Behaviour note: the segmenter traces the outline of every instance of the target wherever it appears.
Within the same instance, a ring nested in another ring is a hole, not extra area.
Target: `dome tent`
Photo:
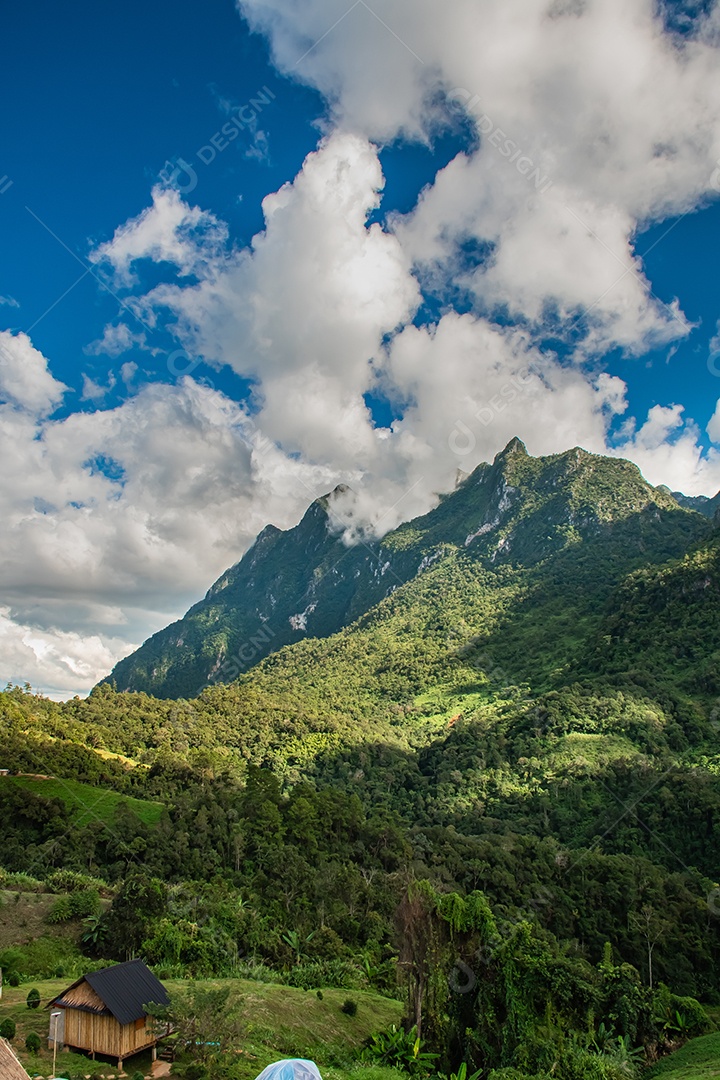
[[[255,1080],[322,1080],[318,1067],[313,1061],[304,1059],[284,1059],[268,1065]]]

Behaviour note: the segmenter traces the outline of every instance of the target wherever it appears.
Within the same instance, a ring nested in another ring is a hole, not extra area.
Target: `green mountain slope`
[[[714,497],[702,496],[687,496],[679,492],[672,492],[673,496],[681,506],[687,509],[691,509],[701,513],[708,518],[714,518],[720,508],[720,491]]]
[[[150,638],[139,650],[118,664],[107,680],[121,690],[145,691],[159,697],[193,697],[210,684],[227,683],[285,645],[333,635],[354,622],[404,586],[428,576],[436,582],[439,567],[458,578],[453,591],[477,593],[476,575],[482,576],[482,606],[503,604],[507,588],[524,591],[528,603],[544,605],[550,618],[567,618],[567,588],[556,589],[567,569],[558,556],[578,552],[569,562],[576,590],[591,588],[596,598],[628,569],[677,555],[708,526],[698,514],[682,511],[669,491],[650,487],[633,464],[591,455],[579,449],[547,458],[530,458],[520,440],[513,440],[491,465],[483,464],[430,513],[402,526],[379,541],[346,547],[334,526],[331,494],[313,504],[297,527],[284,533],[269,525],[241,561],[223,575],[183,619]],[[536,568],[550,564],[544,599]]]

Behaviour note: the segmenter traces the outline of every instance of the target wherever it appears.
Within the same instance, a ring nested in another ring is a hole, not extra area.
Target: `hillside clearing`
[[[157,826],[164,810],[163,804],[125,796],[112,790],[92,786],[75,780],[24,776],[9,776],[0,778],[3,783],[17,786],[43,797],[60,799],[73,813],[74,824],[78,826],[87,824],[93,820],[98,820],[110,828],[120,806],[124,806],[137,816],[146,826]]]
[[[689,1040],[684,1046],[655,1065],[645,1074],[649,1080],[712,1080],[720,1075],[720,1031]]]
[[[397,1080],[400,1074],[391,1069],[361,1067],[350,1063],[370,1034],[385,1029],[401,1020],[403,1009],[401,1002],[368,992],[323,988],[321,1000],[316,992],[240,979],[197,980],[204,987],[228,986],[243,998],[246,1036],[239,1050],[242,1080],[253,1080],[266,1065],[277,1059],[290,1056],[308,1057],[317,1061],[326,1080]],[[29,1010],[25,1004],[30,983],[15,988],[5,987],[0,1005],[0,1020],[10,1016],[18,1026],[13,1046],[31,1075],[51,1076],[52,1058],[45,1041],[49,1020],[43,1006],[67,986],[69,979],[54,979],[34,983],[42,997],[39,1011]],[[99,1071],[107,1076],[117,1076],[117,1070],[109,1065],[92,1067],[88,1058],[74,1053],[60,1053],[58,1057],[57,1076]],[[36,1031],[44,1041],[39,1055],[33,1056],[24,1052],[25,1038],[30,1031]],[[146,1054],[128,1062],[127,1068],[131,1075],[136,1069],[149,1071],[150,1057]],[[349,996],[358,1003],[357,1015],[351,1017],[341,1012],[340,1007]],[[171,994],[186,985],[182,980],[168,980],[165,984]]]

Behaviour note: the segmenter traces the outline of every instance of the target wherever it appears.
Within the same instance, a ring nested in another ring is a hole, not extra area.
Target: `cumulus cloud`
[[[92,379],[87,374],[83,374],[83,383],[82,400],[87,400],[95,402],[100,401],[115,387],[116,381],[112,371],[109,376],[107,385],[103,385]]]
[[[131,646],[117,638],[105,638],[96,634],[83,636],[78,633],[44,629],[17,623],[10,616],[9,609],[0,607],[0,654],[2,658],[2,677],[5,681],[19,684],[30,683],[35,690],[53,698],[62,700],[79,692],[87,691],[100,680],[117,660],[131,651]]]
[[[715,410],[706,428],[708,434],[714,443],[720,444],[720,400],[718,400]]]
[[[10,404],[0,405],[0,452],[4,466],[0,484],[0,600],[3,610],[0,678],[35,679],[45,688],[86,691],[132,646],[182,612],[224,568],[234,563],[269,519],[289,527],[312,497],[332,488],[339,478],[336,472],[287,459],[270,441],[257,439],[256,425],[246,411],[220,393],[186,378],[175,385],[148,384],[121,406],[52,420],[43,415],[49,396],[35,395],[38,412]]]
[[[720,454],[714,447],[708,454],[704,454],[699,443],[699,433],[695,423],[684,421],[682,405],[656,406],[649,411],[647,419],[634,436],[621,445],[616,452],[632,459],[652,484],[665,484],[673,490],[679,490],[691,495],[713,494],[720,489]]]
[[[130,285],[135,280],[130,268],[138,258],[147,258],[157,262],[168,262],[177,267],[181,274],[190,275],[201,270],[207,258],[211,257],[225,241],[228,228],[210,213],[185,204],[175,191],[158,185],[152,191],[152,206],[116,230],[112,240],[98,246],[90,255],[92,263],[110,265],[119,284]]]
[[[587,0],[573,4],[547,0],[452,0],[448,3],[387,1],[380,18],[372,7],[358,2],[344,16],[333,0],[290,5],[277,0],[239,0],[238,6],[253,27],[268,34],[280,69],[320,89],[330,101],[334,123],[385,143],[403,135],[427,140],[448,119],[443,94],[452,110],[465,109],[477,143],[443,170],[399,229],[403,244],[431,281],[463,278],[480,306],[538,323],[551,314],[556,326],[569,318],[586,330],[589,348],[603,349],[616,344],[635,351],[687,333],[687,323],[675,304],[667,308],[654,298],[632,247],[638,225],[688,211],[712,188],[720,144],[718,49],[705,20],[682,42],[666,31],[653,0]],[[473,272],[464,271],[458,254],[470,239],[487,248],[487,256]]]
[[[86,346],[84,350],[87,355],[103,355],[115,358],[134,348],[145,348],[147,341],[145,332],[134,332],[124,323],[109,324],[104,328],[103,336]]]
[[[0,402],[37,414],[44,415],[53,411],[60,403],[67,387],[52,376],[44,356],[34,348],[26,334],[22,333],[15,335],[8,331],[0,331]]]
[[[376,149],[365,138],[336,133],[308,157],[295,181],[263,200],[266,229],[255,237],[251,248],[220,255],[204,264],[202,279],[193,286],[161,285],[144,298],[142,310],[152,319],[157,309],[167,309],[176,319],[175,331],[188,350],[257,381],[263,431],[290,451],[303,453],[310,461],[331,461],[337,469],[352,469],[371,452],[377,440],[363,396],[375,383],[371,362],[385,336],[412,316],[419,302],[419,290],[399,241],[376,224],[366,226],[367,215],[378,205],[383,180]],[[130,243],[137,259],[151,255],[135,236]]]

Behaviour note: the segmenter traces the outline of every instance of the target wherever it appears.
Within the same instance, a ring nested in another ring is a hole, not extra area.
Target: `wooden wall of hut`
[[[152,1032],[148,1030],[145,1019],[124,1026],[120,1025],[114,1017],[66,1008],[64,1040],[65,1045],[120,1059],[127,1057],[154,1044],[155,1040]]]

